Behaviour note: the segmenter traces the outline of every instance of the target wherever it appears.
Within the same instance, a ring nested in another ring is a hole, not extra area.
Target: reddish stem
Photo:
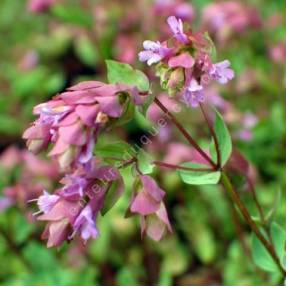
[[[214,169],[210,168],[195,168],[187,167],[176,165],[171,164],[163,162],[157,161],[153,161],[153,164],[157,166],[165,167],[166,168],[179,170],[194,171],[200,172],[207,171],[211,171]]]
[[[200,108],[207,124],[211,134],[214,140],[215,146],[217,157],[217,167],[220,168],[221,168],[221,152],[219,146],[218,139],[215,132],[213,127],[207,114],[204,108],[203,104],[200,103]]]
[[[155,98],[154,101],[161,110],[170,118],[173,123],[179,130],[187,140],[199,153],[213,168],[213,170],[217,170],[217,166],[212,160],[200,147],[192,137],[186,130],[177,120],[173,114],[168,111],[168,110],[161,102],[158,98]]]

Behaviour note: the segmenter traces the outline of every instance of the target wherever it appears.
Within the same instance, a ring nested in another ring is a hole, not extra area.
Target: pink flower
[[[196,79],[192,78],[190,81],[189,85],[186,87],[183,93],[183,99],[186,104],[194,108],[199,106],[199,103],[204,102],[205,99],[203,90],[203,86],[198,83]]]
[[[175,15],[175,16],[187,21],[190,22],[194,19],[194,9],[192,5],[183,1],[179,0],[155,0],[155,2],[154,9],[156,14],[161,14],[169,16],[171,14]]]
[[[176,56],[172,57],[168,62],[169,67],[173,68],[180,67],[187,69],[191,68],[194,66],[195,62],[194,58],[188,53],[186,52]]]
[[[50,101],[39,105],[34,108],[34,114],[39,116],[32,126],[25,131],[23,138],[27,139],[27,143],[28,147],[32,152],[37,153],[47,148],[51,142],[53,146],[49,153],[49,156],[56,158],[62,169],[67,169],[78,164],[85,164],[92,159],[92,154],[94,143],[99,132],[111,118],[118,118],[124,113],[124,103],[122,104],[120,100],[119,94],[123,92],[130,94],[137,105],[141,99],[136,88],[131,86],[107,84],[95,81],[83,82],[70,88],[65,92],[58,95]]]
[[[187,44],[189,41],[187,35],[184,33],[183,28],[183,23],[181,19],[178,19],[174,16],[170,16],[167,20],[167,22],[172,31],[175,38],[180,42],[184,44]]]
[[[81,212],[74,222],[73,227],[75,231],[76,232],[80,232],[81,234],[81,238],[85,241],[86,241],[90,238],[97,238],[97,237],[99,233],[96,227],[94,220],[94,215],[91,206],[88,204]]]
[[[233,70],[228,67],[230,67],[230,63],[228,60],[224,60],[224,61],[214,64],[211,70],[210,71],[210,75],[213,79],[217,81],[221,84],[225,84],[230,80],[234,78],[234,72]]]
[[[171,232],[171,227],[168,218],[163,201],[163,197],[165,196],[165,192],[160,188],[158,186],[154,179],[149,176],[143,175],[145,176],[139,176],[142,184],[142,188],[132,201],[130,208],[131,213],[137,213],[141,215],[141,232],[142,234],[146,232],[152,239],[156,240],[160,240],[167,229]]]
[[[28,5],[28,11],[35,13],[38,13],[43,12],[49,9],[55,2],[55,0],[29,0]]]
[[[50,210],[46,213],[38,217],[38,220],[45,221],[49,221],[42,235],[42,239],[48,239],[47,247],[60,246],[65,240],[67,240],[70,233],[71,227],[80,211],[80,204],[77,202],[70,201],[62,199],[59,199]]]
[[[157,241],[161,240],[166,233],[167,231],[172,232],[172,229],[169,221],[167,212],[164,204],[162,203],[161,203],[159,208],[156,212],[145,217],[141,216],[141,233],[142,235],[146,233],[149,237],[156,241]]]
[[[44,194],[39,197],[37,201],[37,204],[41,212],[42,212],[45,214],[49,212],[54,206],[58,201],[61,198],[57,195],[52,195],[45,191],[44,190]]]
[[[259,15],[256,10],[241,3],[237,1],[224,1],[226,2],[213,3],[205,7],[203,11],[203,22],[208,26],[207,28],[215,33],[219,40],[223,42],[234,32],[241,33],[245,31],[249,28],[253,27],[257,28],[261,25],[261,21]]]
[[[145,50],[140,52],[139,55],[139,60],[143,62],[147,61],[147,63],[149,66],[155,63],[157,63],[159,62],[170,54],[172,50],[165,45],[167,44],[161,44],[159,41],[155,42],[147,40],[143,42],[143,46]]]

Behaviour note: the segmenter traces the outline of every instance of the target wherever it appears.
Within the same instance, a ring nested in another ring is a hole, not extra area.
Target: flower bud
[[[75,152],[74,148],[70,146],[65,152],[60,155],[59,154],[58,160],[60,168],[63,170],[67,169],[72,163],[74,160],[75,156]]]
[[[167,85],[168,90],[168,94],[172,96],[176,94],[176,93],[180,91],[184,84],[184,73],[182,68],[178,68],[171,72]]]
[[[42,151],[45,147],[46,143],[45,145],[44,140],[40,139],[32,139],[27,141],[27,146],[28,150],[35,154],[37,154]]]

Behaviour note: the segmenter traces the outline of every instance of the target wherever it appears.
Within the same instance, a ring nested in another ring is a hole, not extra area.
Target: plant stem
[[[136,162],[137,162],[137,158],[133,157],[132,159],[125,161],[119,166],[118,165],[118,169],[124,168]]]
[[[214,169],[210,168],[195,168],[187,167],[176,165],[171,164],[163,162],[157,161],[153,161],[153,164],[157,166],[165,167],[166,168],[178,170],[195,171],[200,172],[207,171],[211,171]]]
[[[269,241],[267,241],[260,231],[258,227],[254,221],[252,219],[247,209],[240,198],[240,197],[234,189],[226,173],[222,172],[221,175],[221,183],[225,189],[230,195],[232,199],[240,211],[247,223],[250,227],[257,237],[265,247],[269,253],[272,257],[274,261],[277,265],[282,275],[285,276],[286,272],[283,268],[280,263],[280,261],[273,247]]]
[[[213,170],[216,170],[217,168],[216,164],[212,161],[212,160],[200,147],[192,137],[180,123],[179,123],[174,115],[168,111],[168,109],[162,104],[158,98],[155,98],[154,101],[157,105],[170,119],[173,123],[183,135],[187,140],[199,153],[213,168]]]
[[[218,139],[210,120],[206,112],[202,103],[200,103],[200,108],[207,124],[211,134],[214,140],[215,146],[217,157],[217,167],[220,168],[221,168],[221,153],[218,141]]]

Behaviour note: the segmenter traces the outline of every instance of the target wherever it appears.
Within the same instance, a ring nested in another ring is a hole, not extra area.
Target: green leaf
[[[107,192],[106,196],[105,196],[103,208],[101,210],[101,214],[104,215],[114,206],[121,196],[122,195],[124,186],[123,185],[123,181],[119,179],[111,183],[111,185]]]
[[[178,170],[179,174],[181,178],[186,184],[197,185],[217,184],[218,183],[220,179],[221,173],[220,171],[196,171]],[[199,169],[202,168],[207,168],[207,166],[200,164],[188,162],[186,163],[181,164],[181,166],[186,167]]]
[[[124,110],[122,116],[119,118],[118,118],[111,122],[111,127],[113,128],[117,126],[123,125],[127,123],[134,118],[135,112],[135,107],[134,103],[126,93],[123,93],[120,95],[121,97],[123,103],[124,101],[123,106]]]
[[[285,254],[285,249],[286,235],[286,231],[279,225],[275,222],[273,222],[270,229],[271,231],[271,236],[274,246],[276,253],[280,259],[281,261]]]
[[[140,151],[137,157],[138,161],[138,167],[140,171],[144,174],[148,174],[152,173],[155,166],[154,166],[152,157],[146,152],[144,150],[140,150]]]
[[[223,119],[222,115],[215,109],[216,115],[214,127],[214,130],[218,140],[218,143],[221,154],[221,165],[224,166],[228,160],[232,152],[232,144],[231,137]],[[212,141],[210,148],[210,152],[213,158],[217,161],[216,151],[214,141]]]
[[[252,234],[252,247],[251,245],[253,259],[255,264],[262,269],[266,271],[272,272],[276,272],[280,270],[278,268],[277,266],[273,260],[271,256],[264,246],[256,236],[255,234]]]
[[[138,70],[132,68],[129,64],[121,63],[116,61],[110,60],[106,60],[107,68],[107,75],[109,83],[122,83],[128,85],[136,86],[139,90],[143,92],[147,92],[149,90],[150,84],[149,86],[149,81],[146,75],[142,72]]]
[[[206,52],[209,52],[211,54],[212,60],[215,60],[217,57],[217,53],[216,48],[214,43],[209,35],[209,33],[207,32],[204,33],[204,38],[208,41],[209,45],[208,49],[210,49]]]
[[[153,102],[156,96],[155,94],[151,94],[148,96],[147,97],[143,104],[138,107],[138,109],[140,112],[141,113],[145,116],[143,117],[146,117],[146,114],[148,109]]]
[[[125,160],[125,156],[126,157],[130,158],[130,154],[133,154],[131,148],[132,148],[128,143],[119,140],[112,143],[108,143],[104,140],[105,141],[98,141],[96,145],[94,153],[100,157],[111,157],[121,159]]]

